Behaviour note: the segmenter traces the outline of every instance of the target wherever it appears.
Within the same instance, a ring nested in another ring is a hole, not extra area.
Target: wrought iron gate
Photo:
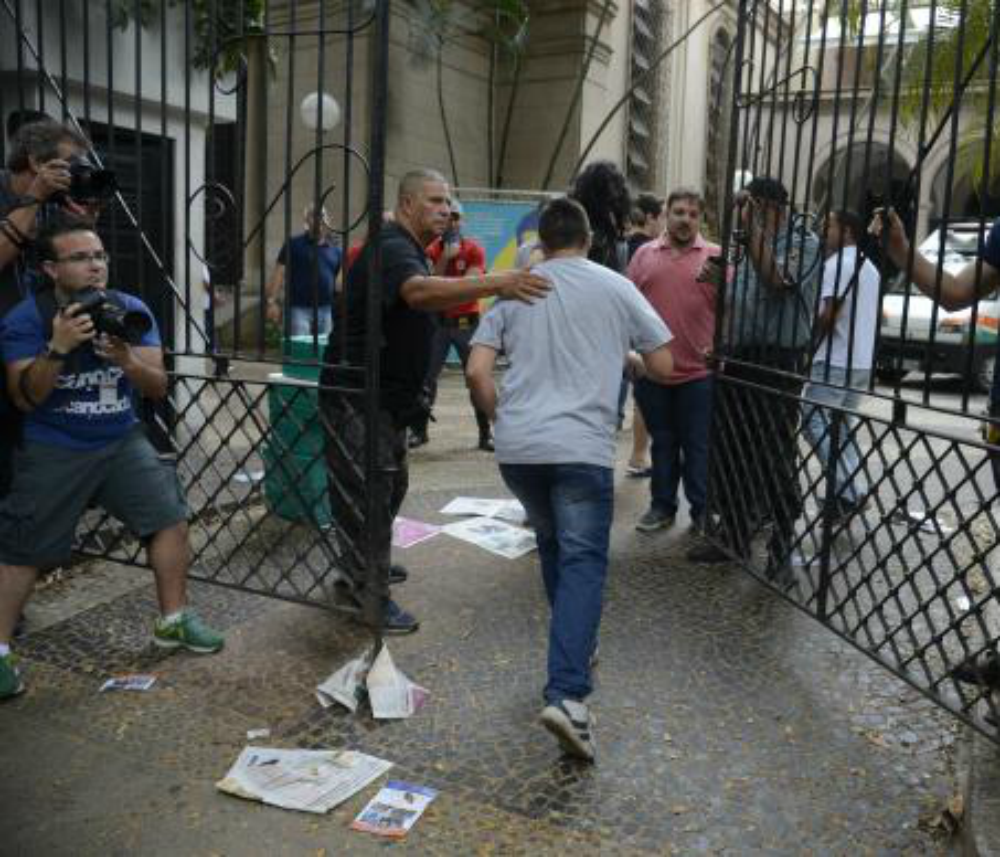
[[[193,579],[330,609],[342,605],[334,590],[345,550],[367,559],[366,618],[379,620],[384,568],[376,570],[374,534],[349,537],[330,514],[317,382],[325,348],[314,327],[322,307],[319,264],[313,265],[311,335],[292,338],[288,311],[278,327],[267,321],[268,285],[279,249],[298,231],[304,207],[323,212],[334,243],[344,251],[382,225],[389,0],[350,0],[338,4],[225,0],[197,3],[137,0],[0,0],[0,115],[25,121],[33,109],[80,130],[95,146],[90,156],[118,174],[119,191],[100,215],[99,230],[111,255],[110,285],[142,296],[157,317],[171,369],[169,401],[146,415],[147,426],[163,453],[174,458],[192,512]],[[129,564],[144,564],[142,547],[112,520],[94,510],[79,533],[79,553]],[[379,287],[369,292],[368,368],[338,367],[364,376],[362,389],[342,392],[363,406],[369,427],[376,416]],[[374,449],[369,448],[362,468],[365,484],[372,484]],[[372,492],[367,492],[361,519],[371,511]]]
[[[989,231],[1000,210],[995,139],[999,23],[991,1],[885,2],[741,0],[728,80],[733,81],[729,166],[721,231],[731,274],[720,290],[716,351],[718,368],[710,469],[709,536],[753,573],[856,647],[996,741],[1000,736],[1000,614],[1000,568],[997,483],[991,470],[1000,450],[979,436],[995,354],[999,304],[986,288],[959,313],[943,309],[956,271],[982,285],[991,282]],[[823,277],[834,286],[833,305],[847,326],[843,350],[816,333]],[[887,222],[876,210],[896,210],[914,248],[894,267]],[[854,211],[862,222],[855,259],[836,252],[835,229],[850,221]],[[922,252],[934,272],[927,296],[913,287]],[[865,259],[877,266],[878,289],[864,294]],[[874,337],[874,373],[863,351]],[[875,219],[884,227],[879,239],[866,232]],[[867,311],[874,311],[873,329],[864,326]],[[958,373],[958,380],[941,380],[942,372]]]

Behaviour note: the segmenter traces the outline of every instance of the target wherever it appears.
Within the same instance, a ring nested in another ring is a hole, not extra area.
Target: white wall
[[[165,38],[158,21],[137,34],[134,26],[109,32],[102,3],[92,3],[92,14],[85,20],[80,3],[65,3],[66,21],[59,20],[60,3],[23,3],[27,25],[21,33],[22,72],[18,74],[18,34],[4,7],[0,7],[0,89],[6,111],[14,109],[22,102],[18,91],[23,88],[26,107],[43,107],[53,117],[63,116],[61,92],[71,116],[156,135],[160,134],[165,120],[166,136],[174,142],[173,186],[174,237],[173,264],[175,286],[183,296],[190,269],[190,304],[178,301],[176,316],[177,348],[202,348],[198,335],[190,344],[185,339],[184,313],[189,312],[201,325],[204,294],[199,257],[190,248],[203,252],[204,210],[202,197],[195,200],[188,211],[188,199],[205,180],[205,140],[210,114],[214,121],[230,121],[236,118],[236,98],[224,91],[232,87],[232,79],[213,84],[206,73],[194,70],[187,63],[182,9],[174,7],[168,10]],[[40,43],[36,9],[41,10],[43,39]],[[45,97],[35,97],[40,88]]]
[[[135,26],[110,31],[102,2],[90,2],[90,16],[85,18],[83,4],[78,2],[59,3],[52,0],[22,0],[25,25],[20,39],[5,6],[0,3],[0,72],[16,72],[18,68],[18,42],[21,46],[24,70],[29,73],[40,69],[29,43],[41,57],[43,66],[61,87],[64,78],[87,86],[94,95],[110,88],[116,98],[129,98],[133,103],[136,97],[155,104],[165,101],[178,107],[188,106],[193,114],[208,114],[213,96],[207,73],[192,69],[185,50],[194,53],[195,43],[185,38],[183,10],[179,7],[168,7],[165,40],[158,19],[136,36]],[[224,83],[214,93],[214,113],[222,119],[235,119],[235,101],[221,93]],[[46,102],[56,103],[50,90],[46,95]],[[41,11],[41,25],[39,29],[36,9]],[[65,23],[60,18],[61,6],[65,11]],[[40,30],[45,36],[40,42],[38,34]]]

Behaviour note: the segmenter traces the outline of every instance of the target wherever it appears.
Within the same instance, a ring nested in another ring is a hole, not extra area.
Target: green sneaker
[[[20,672],[17,666],[17,657],[12,653],[0,657],[0,699],[11,698],[25,691],[25,687],[21,679]]]
[[[182,647],[194,652],[203,653],[215,653],[222,649],[224,644],[223,636],[202,623],[194,613],[185,610],[179,619],[170,623],[163,622],[162,617],[158,618],[154,626],[153,639],[155,644],[161,647],[172,649]]]

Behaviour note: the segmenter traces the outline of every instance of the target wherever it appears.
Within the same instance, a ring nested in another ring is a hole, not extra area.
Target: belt
[[[479,313],[473,313],[454,317],[443,317],[442,322],[443,326],[447,328],[453,328],[464,329],[476,326],[479,320]]]

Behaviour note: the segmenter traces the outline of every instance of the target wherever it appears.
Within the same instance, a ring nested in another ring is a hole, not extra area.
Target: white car
[[[893,281],[882,300],[881,335],[877,360],[877,377],[886,382],[894,382],[910,371],[967,374],[971,347],[971,370],[974,387],[981,392],[989,392],[993,376],[1000,320],[1000,301],[993,297],[979,301],[973,330],[973,307],[951,313],[936,305],[900,274]],[[943,268],[953,274],[975,260],[979,245],[980,223],[949,223],[945,236]],[[933,262],[937,263],[941,244],[941,230],[936,230],[919,245],[920,252]]]

